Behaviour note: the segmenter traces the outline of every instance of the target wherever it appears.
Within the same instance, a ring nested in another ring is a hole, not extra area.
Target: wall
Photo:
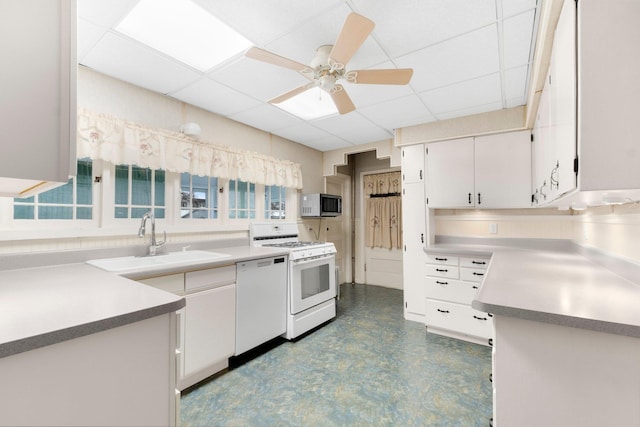
[[[569,239],[581,245],[592,247],[615,256],[640,262],[640,203],[626,205],[594,207],[580,212],[551,209],[487,210],[436,210],[435,215],[436,234],[441,235],[473,237],[526,238],[552,238]],[[497,224],[497,234],[490,234],[489,224]]]

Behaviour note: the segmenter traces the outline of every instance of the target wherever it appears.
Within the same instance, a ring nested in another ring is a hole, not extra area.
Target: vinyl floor
[[[367,426],[488,426],[492,411],[490,374],[491,370],[491,351],[489,347],[427,333],[423,324],[403,320],[403,291],[374,286],[342,284],[336,319],[294,342],[285,341],[248,361],[186,391],[181,399],[181,420],[183,426]]]

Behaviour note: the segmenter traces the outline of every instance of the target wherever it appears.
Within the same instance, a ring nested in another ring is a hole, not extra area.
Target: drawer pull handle
[[[473,272],[472,274],[476,276],[483,276],[484,274],[485,273],[481,273]]]
[[[437,284],[442,285],[448,285],[448,282],[436,281]]]
[[[492,347],[493,345],[493,340],[494,339],[490,338],[488,340],[488,345]]]
[[[471,287],[474,289],[479,289],[479,287],[474,285]]]
[[[446,269],[437,269],[436,267],[436,272],[443,272],[445,273],[449,271]]]
[[[445,258],[441,258],[435,257],[435,260],[438,261],[446,261],[449,259]]]
[[[473,318],[478,319],[476,320],[481,320],[485,321],[489,319],[486,317],[481,317],[474,315],[473,314]]]
[[[447,310],[442,310],[438,308],[437,311],[441,313],[447,314],[451,312]]]
[[[472,263],[473,264],[481,265],[485,265],[487,263],[483,261],[477,261],[473,260]]]
[[[493,317],[493,314],[489,313],[486,314],[490,317]]]

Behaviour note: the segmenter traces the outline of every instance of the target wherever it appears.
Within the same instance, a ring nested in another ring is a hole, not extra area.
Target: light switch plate
[[[489,226],[489,233],[492,234],[497,234],[498,226],[498,224],[496,223],[490,223]]]

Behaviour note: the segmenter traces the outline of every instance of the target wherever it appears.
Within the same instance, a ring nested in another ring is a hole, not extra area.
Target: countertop
[[[0,358],[124,325],[178,310],[185,305],[185,298],[130,280],[139,277],[150,276],[151,270],[131,274],[107,272],[82,262],[64,264],[0,270]],[[192,263],[153,270],[153,274],[165,274],[193,269],[201,269],[253,259],[288,254],[287,250],[244,246],[224,248],[217,247],[211,251],[226,253],[231,256],[214,261]]]
[[[637,280],[640,269],[640,265],[630,262],[613,270],[609,268],[613,263],[607,262],[605,256],[596,256],[567,242],[557,241],[533,241],[519,240],[512,244],[505,242],[501,244],[463,243],[438,243],[424,248],[426,252],[463,254],[468,255],[491,255],[491,260],[481,286],[472,304],[473,308],[494,314],[627,336],[640,337],[640,286]]]

